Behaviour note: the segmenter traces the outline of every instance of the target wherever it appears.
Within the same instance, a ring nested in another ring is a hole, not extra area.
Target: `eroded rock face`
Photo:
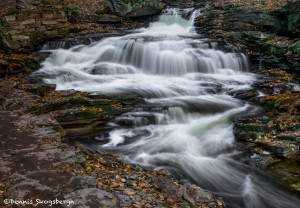
[[[292,70],[300,70],[299,35],[300,37],[299,28],[300,22],[299,11],[299,1],[294,0],[290,1],[282,1],[276,6],[267,0],[263,0],[256,3],[248,0],[244,1],[236,1],[232,2],[228,0],[222,1],[218,0],[210,3],[210,7],[204,13],[204,15],[200,16],[196,22],[199,32],[206,33],[214,37],[225,39],[241,47],[249,55],[260,53],[264,53],[264,60],[266,60],[266,64]]]
[[[260,80],[252,86],[255,91],[243,92],[233,95],[238,98],[249,100],[263,107],[264,111],[257,115],[247,118],[242,118],[238,120],[235,126],[235,135],[238,140],[245,141],[248,146],[247,151],[250,151],[250,164],[260,169],[270,170],[288,184],[291,189],[295,190],[299,190],[299,181],[293,178],[295,165],[288,165],[284,171],[277,168],[284,166],[278,165],[285,161],[289,161],[296,164],[299,160],[299,134],[300,130],[299,125],[300,120],[299,113],[299,78],[300,54],[298,53],[299,33],[298,15],[299,1],[293,0],[289,1],[285,0],[276,5],[267,0],[263,0],[255,3],[249,0],[241,1],[222,0],[210,1],[210,7],[198,19],[196,24],[200,32],[205,33],[214,37],[224,39],[237,45],[247,54],[254,63],[252,67],[256,73],[260,74]],[[292,9],[293,5],[298,8]]]

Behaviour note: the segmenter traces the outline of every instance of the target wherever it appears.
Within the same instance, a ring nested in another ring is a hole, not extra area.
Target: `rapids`
[[[195,32],[193,26],[195,17],[199,16],[201,11],[190,9],[183,10],[173,9],[168,9],[160,17],[158,21],[153,23],[147,28],[138,29],[133,33],[121,36],[109,37],[87,45],[80,45],[67,49],[48,50],[51,54],[42,64],[41,69],[37,72],[47,75],[43,82],[56,84],[58,90],[72,89],[89,92],[109,95],[130,94],[142,96],[150,106],[146,108],[137,108],[133,111],[120,116],[110,123],[115,128],[108,135],[100,135],[94,138],[100,142],[97,148],[113,151],[121,155],[129,162],[158,169],[168,169],[176,176],[187,179],[223,198],[227,207],[268,208],[272,207],[285,208],[297,208],[300,203],[298,199],[270,180],[261,172],[238,161],[240,152],[235,149],[235,141],[233,133],[233,120],[236,116],[255,114],[258,108],[247,102],[233,98],[231,95],[240,90],[250,89],[257,76],[248,72],[248,58],[236,48],[222,41],[204,38]],[[132,124],[128,126],[122,125],[122,120]]]

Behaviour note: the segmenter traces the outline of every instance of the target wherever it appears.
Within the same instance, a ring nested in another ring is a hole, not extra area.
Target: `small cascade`
[[[237,116],[256,114],[257,107],[232,97],[230,92],[241,89],[251,89],[251,83],[255,80],[256,76],[248,72],[248,61],[246,56],[225,42],[203,38],[193,31],[194,18],[201,14],[200,10],[188,9],[184,10],[168,9],[161,16],[158,21],[153,23],[147,28],[137,29],[135,33],[105,38],[87,45],[80,45],[65,49],[49,50],[50,55],[43,63],[37,74],[42,74],[46,83],[56,84],[58,90],[74,89],[87,92],[110,95],[130,94],[143,96],[147,104],[143,107],[137,107],[134,111],[126,113],[118,117],[110,123],[114,129],[108,134],[100,135],[95,139],[101,141],[97,148],[116,152],[124,157],[128,162],[135,163],[150,167],[168,169],[175,175],[186,178],[223,198],[228,207],[236,208],[240,207],[259,208],[267,207],[286,208],[296,208],[300,204],[298,199],[279,189],[262,174],[236,160],[238,153],[235,149],[235,144],[233,132],[233,121]]]

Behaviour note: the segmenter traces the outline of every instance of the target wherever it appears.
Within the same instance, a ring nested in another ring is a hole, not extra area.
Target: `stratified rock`
[[[119,17],[115,15],[106,14],[102,14],[98,16],[98,20],[97,22],[101,24],[107,24],[122,23],[122,18]]]
[[[158,0],[151,1],[147,0],[148,1],[137,0],[133,1],[119,0],[108,0],[107,4],[109,8],[112,13],[122,17],[135,17],[150,16],[158,14],[162,11],[163,7],[163,4]]]
[[[82,107],[84,108],[73,108],[62,110],[52,112],[52,113],[57,121],[63,126],[70,125],[80,125],[89,124],[96,121],[102,120],[103,123],[105,121],[104,120],[109,118],[109,116],[100,108],[88,108]]]

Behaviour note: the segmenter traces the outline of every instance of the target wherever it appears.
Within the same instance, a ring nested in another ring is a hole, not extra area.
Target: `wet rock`
[[[255,133],[261,132],[263,134],[267,133],[271,131],[273,126],[274,126],[273,123],[269,123],[269,126],[268,124],[254,123],[255,124],[251,123],[250,124],[246,123],[248,124],[242,123],[237,123],[236,126],[236,128],[243,132],[257,132]]]
[[[299,141],[297,138],[298,133],[292,133],[288,134],[285,130],[285,125],[290,122],[284,122],[280,119],[273,121],[264,116],[254,119],[248,119],[242,120],[235,125],[235,134],[237,139],[246,141],[253,142],[262,146],[267,150],[280,157],[288,158],[293,159],[297,159],[299,153],[299,147],[297,141]],[[291,135],[285,139],[284,135]],[[279,136],[279,132],[282,132]]]
[[[257,91],[255,89],[251,89],[249,90],[243,90],[237,91],[233,91],[228,94],[232,95],[235,98],[246,100],[248,100],[254,98],[259,95]]]
[[[279,160],[274,160],[274,158],[272,156],[264,154],[264,153],[261,154],[255,154],[251,156],[251,165],[257,168],[257,169],[264,170],[275,162]]]
[[[297,163],[285,160],[286,161],[281,161],[273,165],[269,168],[269,171],[273,171],[271,172],[278,177],[279,177],[288,185],[291,190],[298,191],[299,193],[300,189],[300,179],[299,177],[300,173],[299,168]]]
[[[194,205],[195,205],[200,202],[205,202],[209,203],[213,201],[214,201],[213,196],[205,191],[199,187],[195,185],[187,183],[185,185],[184,183],[183,193],[183,197],[188,200],[188,201]]]
[[[100,108],[71,108],[73,109],[69,109],[57,111],[52,112],[55,118],[62,126],[71,125],[80,125],[89,124],[93,122],[101,120],[104,122],[104,120],[108,119],[110,117]]]
[[[297,159],[299,154],[298,151],[299,151],[298,147],[294,142],[286,141],[281,141],[269,139],[264,139],[258,142],[258,144],[260,144],[266,148],[266,149],[271,151],[272,152],[276,155],[280,157],[282,157],[290,159]]]

